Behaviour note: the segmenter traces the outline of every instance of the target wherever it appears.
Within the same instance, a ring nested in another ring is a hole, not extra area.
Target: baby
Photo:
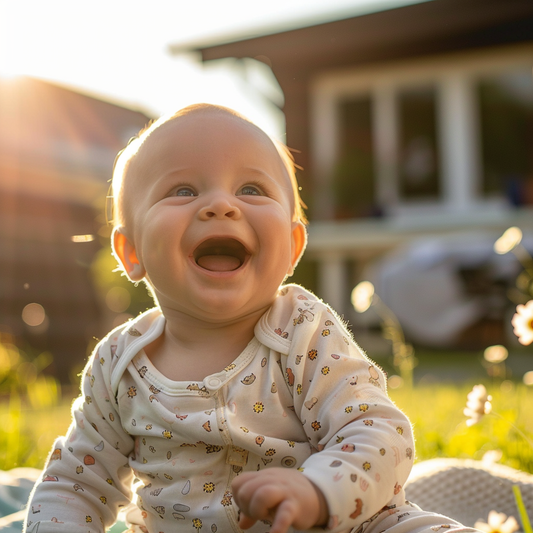
[[[306,246],[305,218],[290,154],[252,123],[232,110],[205,104],[188,107],[151,125],[119,155],[113,178],[115,213],[113,251],[131,282],[146,281],[158,306],[116,329],[100,342],[84,373],[81,397],[73,404],[73,421],[66,437],[57,440],[41,481],[36,485],[27,510],[26,531],[102,532],[114,523],[120,510],[130,509],[126,516],[131,532],[240,532],[243,528],[255,533],[301,530],[370,532],[469,531],[451,519],[425,512],[405,501],[403,487],[413,463],[414,448],[410,422],[387,396],[383,372],[362,353],[340,319],[329,307],[301,287],[281,284],[292,273]]]

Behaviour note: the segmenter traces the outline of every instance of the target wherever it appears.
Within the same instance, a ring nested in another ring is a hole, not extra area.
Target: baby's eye
[[[181,196],[190,197],[195,196],[197,195],[195,191],[190,187],[186,186],[182,186],[173,190],[171,194],[173,196]]]
[[[264,193],[262,191],[258,186],[252,185],[245,185],[240,189],[239,194],[242,195],[254,195],[263,196]]]

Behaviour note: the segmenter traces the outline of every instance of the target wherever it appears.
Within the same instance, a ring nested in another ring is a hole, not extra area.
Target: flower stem
[[[512,488],[520,518],[521,520],[524,533],[533,533],[533,530],[527,514],[525,506],[522,497],[519,485],[513,485]]]

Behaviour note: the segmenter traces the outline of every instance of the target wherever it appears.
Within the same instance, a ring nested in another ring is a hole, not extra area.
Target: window
[[[438,164],[436,120],[436,95],[432,86],[400,91],[397,97],[399,119],[399,155],[398,168],[400,197],[404,200],[425,199],[438,199],[440,192],[439,168]]]
[[[334,170],[333,189],[336,218],[355,218],[371,216],[377,214],[375,195],[374,159],[372,137],[372,130],[371,101],[369,96],[339,102],[339,115],[340,139],[339,156]]]
[[[321,219],[379,216],[406,218],[419,221],[449,213],[457,213],[469,220],[489,212],[500,213],[510,206],[533,205],[533,84],[531,73],[533,45],[471,51],[395,63],[330,71],[316,78],[312,87],[312,150],[314,178],[318,192],[314,208]]]
[[[514,205],[533,204],[533,83],[530,70],[522,69],[481,78],[476,86],[479,103],[483,170],[482,193],[486,196],[503,195]]]

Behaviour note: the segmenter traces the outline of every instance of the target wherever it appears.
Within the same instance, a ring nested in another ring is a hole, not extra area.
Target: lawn
[[[475,382],[456,385],[447,383],[418,384],[412,390],[402,387],[390,390],[391,399],[410,417],[413,424],[417,443],[417,461],[438,457],[455,457],[481,459],[487,451],[496,450],[501,452],[501,463],[533,473],[533,448],[519,434],[514,427],[531,437],[533,433],[533,389],[522,384],[504,381],[502,385],[495,383],[487,387],[493,398],[493,413],[487,415],[476,425],[467,428],[466,418],[463,414],[467,394]],[[54,394],[46,391],[43,384],[43,399],[14,396],[0,400],[0,470],[7,470],[17,466],[42,467],[56,435],[64,434],[69,424],[69,410],[73,398],[54,400]],[[43,400],[45,393],[48,401]]]
[[[417,385],[412,391],[402,388],[391,390],[390,395],[395,402],[410,418],[414,428],[418,461],[438,457],[471,458],[481,460],[486,452],[494,451],[501,454],[500,462],[521,470],[533,473],[533,445],[525,440],[521,433],[531,440],[533,433],[533,418],[530,414],[533,407],[533,390],[529,387],[506,380],[501,386],[496,384],[487,387],[489,393],[492,397],[493,412],[482,418],[480,422],[470,427],[466,426],[466,418],[463,413],[467,394],[475,383],[455,385],[447,384]]]

